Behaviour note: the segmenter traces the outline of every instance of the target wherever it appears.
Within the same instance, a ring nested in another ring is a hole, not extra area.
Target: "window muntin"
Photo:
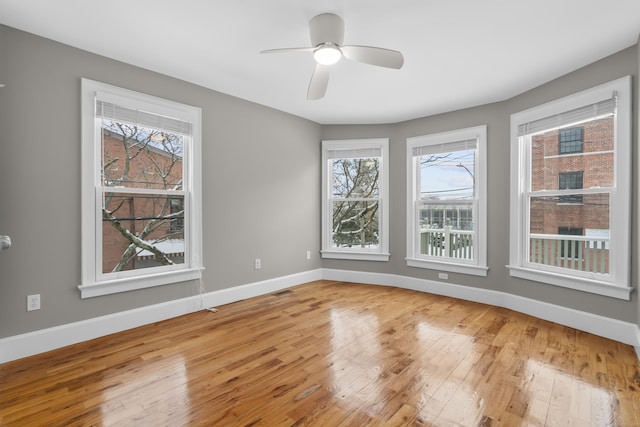
[[[408,208],[407,264],[411,266],[440,269],[478,275],[486,275],[486,244],[485,235],[486,202],[484,196],[486,189],[485,166],[486,126],[471,128],[407,139],[408,197],[410,204]]]
[[[83,283],[80,287],[83,297],[94,296],[193,279],[200,277],[200,186],[199,152],[200,148],[200,109],[83,79]]]
[[[516,148],[512,153],[512,188],[510,272],[514,276],[626,299],[629,295],[629,252],[630,130],[630,78],[627,77],[523,112],[512,115],[512,137]],[[581,152],[559,154],[562,129],[579,129],[583,140]],[[580,236],[568,230],[580,230]]]
[[[380,260],[388,259],[387,225],[388,211],[385,200],[388,168],[385,159],[389,141],[385,139],[367,140],[323,141],[323,181],[324,185],[323,210],[323,257]]]

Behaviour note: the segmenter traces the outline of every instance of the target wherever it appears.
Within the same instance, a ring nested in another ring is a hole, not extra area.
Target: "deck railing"
[[[443,228],[421,228],[420,233],[420,253],[424,255],[444,257],[469,260],[473,259],[473,231],[459,230],[453,230],[451,226],[446,226]]]
[[[530,243],[529,262],[587,272],[591,272],[609,274],[609,238],[571,235],[530,234]],[[451,226],[446,226],[442,228],[420,228],[420,253],[424,255],[469,260],[473,259],[473,231],[459,230],[453,230]]]
[[[609,237],[596,237],[569,235],[530,234],[530,262],[588,272],[609,273]]]

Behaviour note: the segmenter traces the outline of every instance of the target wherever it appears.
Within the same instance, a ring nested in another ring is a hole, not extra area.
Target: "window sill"
[[[82,299],[147,288],[187,281],[201,279],[203,268],[194,268],[175,271],[165,272],[149,275],[142,277],[132,277],[112,280],[78,286]]]
[[[614,285],[608,282],[597,280],[565,275],[516,266],[507,265],[510,276],[562,287],[581,291],[610,297],[629,301],[631,297],[632,287]]]
[[[390,253],[355,252],[357,251],[321,251],[321,257],[324,259],[337,259],[352,260],[375,261],[389,261]]]
[[[444,271],[486,277],[488,273],[488,267],[455,263],[442,261],[429,260],[410,258],[406,258],[407,266],[421,268]]]

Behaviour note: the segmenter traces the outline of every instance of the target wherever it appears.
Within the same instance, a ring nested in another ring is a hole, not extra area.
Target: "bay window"
[[[486,237],[486,125],[417,137],[407,139],[407,266],[426,268],[483,276],[487,275]]]
[[[516,114],[511,115],[512,160],[511,165],[511,211],[510,272],[513,276],[628,300],[631,291],[629,263],[630,259],[631,141],[631,78],[626,77]]]
[[[383,261],[389,259],[388,238],[388,161],[388,139],[367,139],[363,140],[327,140],[322,142],[323,152],[322,182],[323,187],[322,208],[322,258],[330,258]]]

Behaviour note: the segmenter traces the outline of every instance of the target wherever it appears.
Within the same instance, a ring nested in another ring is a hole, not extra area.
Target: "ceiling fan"
[[[325,94],[329,78],[330,67],[339,61],[343,56],[353,61],[389,68],[399,69],[403,66],[404,60],[403,55],[397,51],[378,47],[351,45],[343,45],[344,33],[344,21],[338,15],[328,13],[315,16],[310,22],[310,36],[312,47],[288,48],[264,50],[260,53],[301,52],[312,52],[317,63],[308,88],[307,99],[314,100],[322,98]]]

